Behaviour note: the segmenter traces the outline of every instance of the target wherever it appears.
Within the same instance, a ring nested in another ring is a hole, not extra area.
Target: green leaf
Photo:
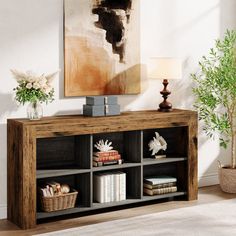
[[[215,42],[215,47],[211,48],[208,56],[203,56],[199,62],[200,70],[196,73],[190,75],[195,85],[193,89],[196,98],[194,106],[199,112],[199,119],[204,122],[204,127],[203,129],[209,137],[213,138],[216,131],[221,135],[220,144],[221,147],[226,148],[228,143],[232,135],[232,130],[235,129],[231,117],[232,113],[236,118],[236,30],[227,30],[223,39],[222,40],[218,39]]]

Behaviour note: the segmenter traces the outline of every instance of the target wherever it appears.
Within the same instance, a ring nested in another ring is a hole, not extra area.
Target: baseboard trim
[[[216,171],[215,173],[211,173],[206,175],[201,176],[201,178],[200,176],[198,180],[199,186],[199,187],[210,186],[214,185],[219,184],[218,175],[218,174]]]
[[[7,217],[7,205],[1,204],[0,205],[0,219],[6,219]]]

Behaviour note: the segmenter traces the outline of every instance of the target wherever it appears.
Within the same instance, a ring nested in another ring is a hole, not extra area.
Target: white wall
[[[0,127],[0,184],[1,188],[0,195],[0,218],[6,218],[6,204],[7,200],[6,187],[7,183],[6,174],[7,153],[6,146],[6,118],[25,117],[26,113],[25,107],[17,107],[14,102],[12,89],[16,84],[8,69],[13,68],[21,70],[32,70],[39,73],[52,72],[60,68],[62,69],[61,75],[55,82],[56,95],[53,103],[44,107],[44,114],[48,116],[56,114],[64,114],[68,113],[79,114],[83,103],[85,102],[84,98],[64,99],[63,94],[63,26],[62,22],[63,8],[63,0],[0,0]],[[141,0],[141,44],[142,60],[144,64],[150,56],[177,56],[183,58],[184,64],[184,73],[183,80],[170,84],[173,92],[171,99],[175,107],[184,108],[192,108],[191,82],[189,74],[197,69],[197,63],[201,56],[207,53],[208,49],[213,46],[214,39],[222,36],[226,28],[236,28],[236,0]],[[217,169],[216,160],[224,156],[229,157],[229,152],[220,152],[217,141],[208,141],[200,128],[199,133],[199,177],[201,185],[213,184],[217,182]],[[123,110],[156,109],[161,99],[159,92],[161,88],[161,81],[147,81],[145,67],[142,74],[142,93],[137,96],[120,96],[119,101]]]

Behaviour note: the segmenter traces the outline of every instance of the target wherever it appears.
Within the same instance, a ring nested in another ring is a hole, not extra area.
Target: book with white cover
[[[111,198],[111,202],[117,201],[115,200],[116,190],[117,192],[116,185],[116,172],[112,172],[110,176],[111,178],[111,184],[110,188]]]
[[[105,202],[105,193],[104,189],[105,185],[105,180],[104,176],[100,174],[96,174],[93,179],[94,183],[93,185],[94,187],[93,196],[94,194],[94,199],[96,202],[103,203]]]
[[[161,176],[156,176],[145,178],[144,179],[144,183],[145,183],[153,185],[162,184],[176,182],[177,180],[177,178],[171,176],[159,175]]]
[[[125,200],[126,200],[126,173],[122,172],[121,171],[119,175],[120,179],[120,201]]]
[[[113,176],[114,176],[114,201],[120,201],[120,173],[116,172]]]
[[[107,190],[106,192],[107,184],[107,180],[106,175],[102,174],[102,177],[100,178],[103,178],[104,184],[103,188],[100,190],[103,191],[104,195],[104,202],[107,202],[107,197],[108,199],[107,194]]]
[[[94,180],[93,178],[94,184],[93,183],[94,188],[94,201],[101,203],[105,203],[115,201],[121,201],[126,199],[126,174],[127,173],[115,171],[117,172],[111,172],[101,173],[94,175]]]
[[[105,191],[105,202],[111,202],[111,175],[112,174],[108,173],[104,175],[105,181],[105,187],[104,185]]]

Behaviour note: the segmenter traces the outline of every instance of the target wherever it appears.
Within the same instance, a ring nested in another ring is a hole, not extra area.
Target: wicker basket
[[[72,192],[66,194],[58,195],[50,197],[45,197],[40,194],[41,206],[42,210],[46,212],[50,212],[67,209],[72,208],[74,208],[76,200],[78,193],[76,190],[72,189]]]
[[[236,169],[232,169],[228,166],[221,166],[219,169],[219,178],[220,186],[222,190],[223,191],[229,193],[236,193]]]

